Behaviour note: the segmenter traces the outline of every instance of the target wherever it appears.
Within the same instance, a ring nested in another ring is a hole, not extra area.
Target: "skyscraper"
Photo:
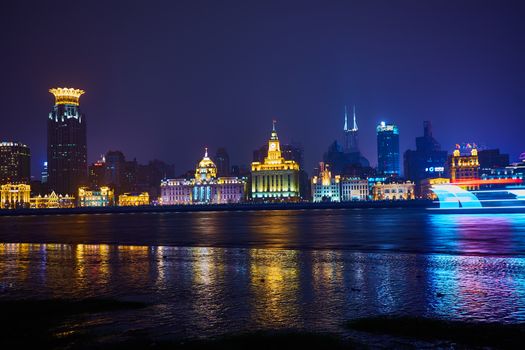
[[[214,158],[215,163],[217,167],[217,175],[220,177],[230,176],[231,169],[230,166],[230,160],[229,155],[226,150],[226,149],[222,147],[217,150],[217,151]]]
[[[393,124],[386,124],[385,122],[381,122],[376,128],[377,132],[378,169],[378,173],[387,176],[398,176],[400,173],[399,146],[399,134],[398,127]]]
[[[345,140],[344,151],[346,153],[355,152],[359,152],[358,139],[358,128],[356,118],[355,106],[353,106],[353,125],[351,129],[348,128],[348,117],[347,108],[345,105],[344,126],[344,142]]]
[[[54,88],[49,90],[55,97],[55,104],[48,118],[48,134],[47,145],[48,177],[49,189],[63,195],[67,194],[72,195],[76,195],[79,187],[87,182],[87,155],[86,122],[85,117],[81,112],[79,106],[79,98],[84,92],[83,90],[68,88]]]
[[[348,111],[345,105],[344,117],[343,138],[343,143],[342,147],[337,141],[333,142],[323,156],[324,163],[329,165],[333,174],[337,175],[358,176],[360,177],[370,173],[370,163],[360,152],[358,141],[358,130],[355,106],[353,108],[353,117],[352,128],[348,128]]]
[[[416,150],[407,150],[404,154],[404,176],[408,179],[414,181],[418,186],[421,180],[429,178],[436,178],[444,175],[448,156],[447,151],[441,150],[441,146],[432,135],[432,126],[430,121],[424,121],[424,135],[416,138]],[[419,195],[419,186],[415,188]]]
[[[109,150],[105,155],[104,160],[105,158],[106,171],[105,178],[106,184],[113,188],[119,188],[124,181],[124,174],[125,162],[126,162],[124,154],[120,151],[113,151]],[[119,193],[119,191],[116,192]]]
[[[22,183],[29,184],[30,180],[30,151],[29,147],[21,143],[15,142],[0,142],[0,184],[15,183]]]

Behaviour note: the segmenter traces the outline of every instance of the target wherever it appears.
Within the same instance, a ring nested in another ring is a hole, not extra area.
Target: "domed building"
[[[217,168],[214,162],[208,157],[208,152],[206,147],[205,149],[205,154],[202,160],[198,164],[195,173],[195,180],[198,182],[206,181],[208,182],[213,179],[217,177]]]
[[[194,178],[190,179],[166,179],[161,182],[161,201],[163,205],[196,204],[219,204],[236,203],[241,202],[244,198],[246,180],[235,177],[217,177],[217,166],[209,156],[207,148],[205,148],[205,154],[201,161],[197,164]]]

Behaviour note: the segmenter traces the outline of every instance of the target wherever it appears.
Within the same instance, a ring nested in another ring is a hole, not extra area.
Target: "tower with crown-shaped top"
[[[268,141],[268,154],[263,163],[257,161],[252,163],[252,182],[251,186],[252,191],[251,196],[253,200],[282,201],[296,201],[300,199],[299,186],[299,172],[300,168],[298,162],[291,160],[286,160],[282,155],[279,141],[275,127],[276,122],[274,119],[273,123],[271,135]]]
[[[87,176],[87,150],[86,121],[85,116],[81,113],[79,105],[79,98],[84,92],[83,90],[71,88],[53,88],[48,91],[53,94],[55,98],[55,103],[48,117],[47,159],[48,165],[48,184],[50,190],[62,195],[76,195],[79,187],[86,184]]]

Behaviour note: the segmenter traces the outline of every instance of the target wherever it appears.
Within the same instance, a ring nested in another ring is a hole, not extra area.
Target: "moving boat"
[[[522,179],[489,179],[485,180],[465,180],[452,183],[432,185],[432,190],[438,199],[436,202],[440,206],[433,208],[428,209],[445,213],[485,213],[489,212],[500,213],[525,213],[525,187]]]

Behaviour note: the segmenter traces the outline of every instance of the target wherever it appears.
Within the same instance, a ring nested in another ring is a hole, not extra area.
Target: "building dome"
[[[203,158],[199,163],[196,169],[195,176],[196,181],[209,181],[217,176],[217,168],[215,164],[208,156],[207,148],[205,148],[205,154]]]

